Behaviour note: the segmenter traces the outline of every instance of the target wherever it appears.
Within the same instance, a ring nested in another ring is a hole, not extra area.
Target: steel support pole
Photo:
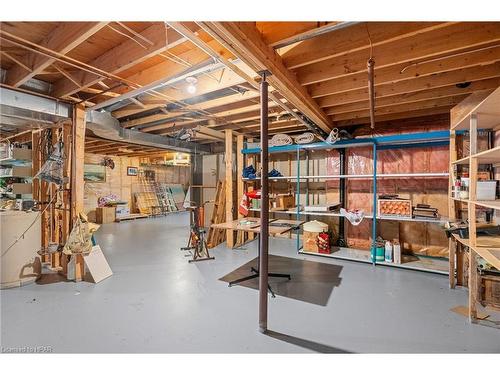
[[[339,231],[338,246],[342,247],[346,247],[347,243],[345,240],[345,218],[341,216],[339,219]],[[346,208],[346,178],[340,178],[339,185],[339,197],[340,203],[342,208]],[[339,151],[339,165],[340,163],[339,174],[342,175],[347,175],[346,160],[346,148],[342,148],[337,151]]]
[[[376,141],[373,145],[373,208],[372,231],[372,264],[376,266],[376,251],[377,243],[376,239],[377,235],[377,176],[377,146]]]
[[[262,79],[260,85],[261,118],[260,127],[261,149],[261,164],[262,168],[261,175],[261,205],[260,212],[261,222],[260,243],[259,286],[259,331],[263,333],[267,331],[268,303],[268,246],[269,236],[268,221],[269,205],[268,182],[268,83],[266,80],[266,72],[261,73]]]

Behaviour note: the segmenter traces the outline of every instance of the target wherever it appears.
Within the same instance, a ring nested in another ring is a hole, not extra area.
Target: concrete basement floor
[[[467,303],[467,290],[449,290],[445,276],[389,268],[296,254],[294,241],[283,239],[270,239],[272,254],[340,265],[341,285],[334,287],[326,307],[279,296],[269,301],[269,327],[273,332],[270,336],[258,333],[258,291],[240,286],[229,287],[218,279],[254,258],[257,252],[256,242],[244,246],[245,250],[229,250],[222,245],[212,251],[217,260],[190,264],[179,249],[186,243],[189,218],[186,213],[176,213],[165,217],[103,225],[96,236],[114,272],[113,276],[99,284],[64,282],[47,285],[33,284],[20,288],[1,291],[1,347],[6,348],[28,346],[51,346],[54,352],[234,352],[249,353],[346,352],[500,352],[500,333],[498,329],[469,324],[464,317],[451,312],[450,308]]]

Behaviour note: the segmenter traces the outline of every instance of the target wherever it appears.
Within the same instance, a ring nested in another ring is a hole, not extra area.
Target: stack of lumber
[[[210,223],[213,224],[219,224],[225,222],[225,207],[226,203],[225,194],[226,186],[225,182],[219,181],[217,183],[215,200],[214,205],[212,216]],[[210,249],[214,247],[225,241],[226,231],[227,230],[215,228],[210,227],[208,232],[207,241],[207,245]]]
[[[427,204],[417,204],[417,207],[414,207],[413,212],[413,216],[416,218],[424,218],[439,219],[440,217],[439,213],[437,208],[434,208]]]

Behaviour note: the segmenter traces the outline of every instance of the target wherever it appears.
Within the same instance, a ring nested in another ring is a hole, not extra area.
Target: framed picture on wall
[[[96,164],[84,164],[84,181],[89,182],[105,182],[106,180],[106,167],[102,165]]]
[[[138,169],[137,167],[133,167],[129,166],[128,168],[127,166],[127,176],[137,176],[138,174]]]

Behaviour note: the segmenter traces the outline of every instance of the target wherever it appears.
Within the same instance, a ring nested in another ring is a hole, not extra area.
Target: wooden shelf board
[[[486,247],[476,246],[473,248],[476,253],[487,261],[496,268],[500,270],[500,248],[494,248]],[[453,238],[458,242],[465,246],[470,247],[470,243],[468,239],[461,238],[456,234],[452,234]]]
[[[476,114],[478,119],[477,129],[490,129],[500,125],[500,88],[498,88],[458,121],[455,126],[451,126],[451,130],[460,130],[469,129],[471,114]]]
[[[422,218],[411,218],[399,217],[381,216],[377,216],[377,220],[400,221],[415,222],[419,222],[441,224],[446,222],[450,219],[446,217],[441,217],[440,219]],[[340,217],[344,217],[340,213],[335,211],[331,212],[312,212],[300,211],[298,215],[305,216],[319,216]],[[297,212],[293,210],[288,210],[284,211],[271,211],[268,213],[279,213],[292,215],[296,215]],[[370,213],[364,216],[365,219],[373,219],[373,214]],[[260,212],[260,209],[249,208],[249,211],[256,212]]]
[[[478,247],[477,246],[473,248],[475,252],[489,263],[494,267],[499,270],[500,270],[500,248],[496,248]]]
[[[500,201],[498,198],[497,200],[485,201],[469,201],[477,205],[488,208],[499,209],[500,211]]]
[[[449,176],[449,172],[438,172],[434,173],[405,173],[383,174],[377,174],[377,178],[437,178],[441,177],[446,178]],[[339,178],[364,179],[372,179],[374,175],[366,174],[360,174],[358,175],[319,175],[315,176],[313,175],[307,176],[307,175],[298,177],[300,180],[315,179],[335,179]],[[281,177],[268,177],[269,181],[288,180],[296,181],[298,176],[283,176]],[[243,181],[260,181],[260,177],[254,179],[242,178]]]
[[[465,203],[469,203],[470,201],[467,199],[462,199],[454,197],[448,197],[451,199],[455,201],[457,201]]]
[[[472,155],[472,158],[477,158],[479,164],[491,164],[500,163],[500,146],[496,147],[488,150]]]
[[[469,161],[470,157],[468,156],[463,158],[462,158],[452,162],[452,164],[457,165],[464,165],[469,164]]]
[[[377,266],[384,266],[398,268],[421,271],[436,273],[444,275],[448,275],[449,269],[448,260],[436,258],[425,257],[421,257],[417,255],[402,255],[403,263],[399,264],[384,262],[376,262]],[[303,250],[299,252],[300,254],[320,256],[330,258],[345,260],[356,261],[371,264],[370,251],[350,248],[333,248],[333,252],[330,254],[325,254],[312,252],[308,252]]]

